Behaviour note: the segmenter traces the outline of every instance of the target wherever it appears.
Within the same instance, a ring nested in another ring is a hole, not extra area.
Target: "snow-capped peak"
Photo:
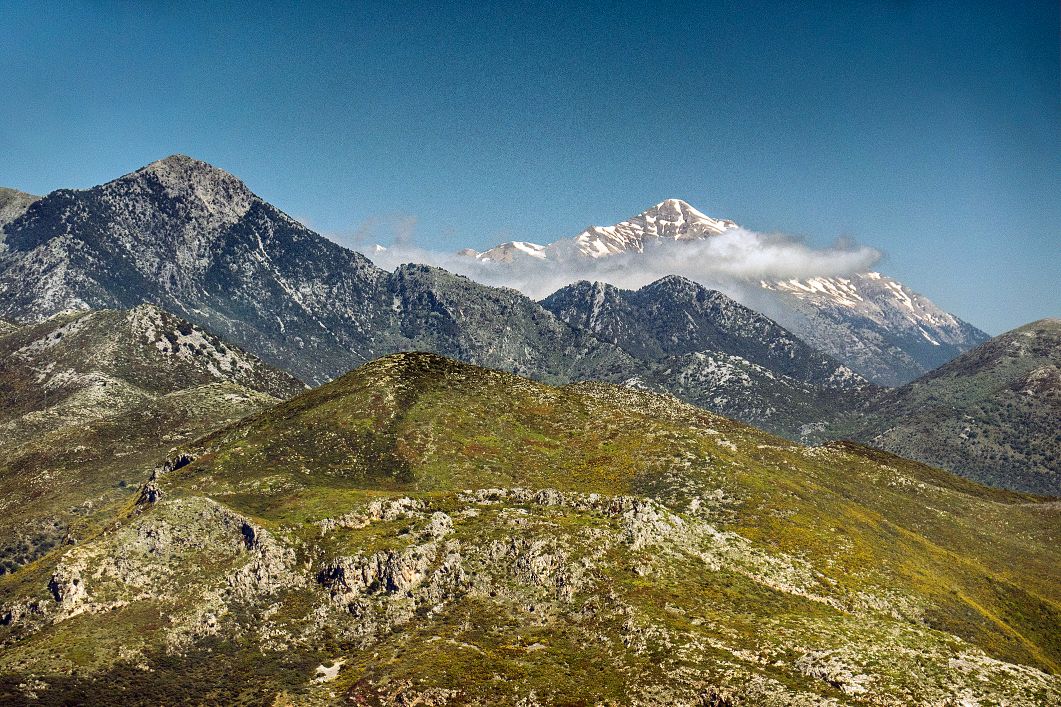
[[[461,254],[487,261],[508,263],[528,257],[543,260],[561,260],[572,256],[597,258],[627,252],[643,252],[648,243],[663,240],[695,240],[717,235],[737,226],[733,221],[709,217],[681,199],[669,198],[635,216],[612,226],[591,226],[572,238],[555,241],[545,246],[523,241],[512,241],[501,244],[481,253],[465,250]]]
[[[663,201],[638,216],[642,218],[653,218],[678,223],[712,222],[716,221],[701,212],[687,202],[680,199],[672,198]]]
[[[682,200],[672,198],[661,202],[628,220],[608,227],[591,226],[573,239],[581,255],[596,258],[630,251],[643,252],[648,243],[660,240],[696,240],[720,234],[737,226],[731,221],[709,217]]]
[[[494,247],[486,251],[473,255],[481,261],[502,262],[511,262],[518,258],[527,257],[546,259],[546,246],[526,241],[510,241]]]

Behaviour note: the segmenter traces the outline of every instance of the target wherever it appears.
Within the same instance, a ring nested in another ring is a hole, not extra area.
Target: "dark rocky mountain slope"
[[[773,321],[718,292],[681,277],[669,276],[633,292],[602,283],[579,282],[561,289],[541,302],[561,319],[623,349],[633,357],[648,364],[631,383],[668,392],[707,409],[789,436],[812,435],[828,420],[859,407],[876,389],[838,361],[817,351]]]
[[[1054,318],[1037,321],[997,337],[964,354],[922,378],[882,395],[865,414],[842,426],[838,431],[910,458],[950,469],[961,475],[990,485],[1061,496],[1061,320]]]

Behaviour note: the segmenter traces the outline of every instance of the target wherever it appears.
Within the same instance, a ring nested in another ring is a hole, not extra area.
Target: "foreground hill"
[[[875,391],[864,379],[834,359],[814,349],[775,322],[721,294],[682,277],[668,276],[633,292],[602,283],[579,282],[560,289],[541,302],[559,318],[621,348],[635,358],[648,364],[632,383],[671,393],[686,401],[797,440],[803,432],[814,429],[842,413],[856,409]]]
[[[171,448],[306,389],[299,381],[203,330],[151,306],[143,305],[132,310],[61,314],[42,323],[0,330],[0,540],[0,573],[13,571],[59,542],[79,538],[108,505],[126,500],[148,469]]]
[[[53,551],[18,573],[0,579],[0,699],[10,703],[510,704],[602,703],[665,704],[1051,704],[1061,699],[1059,507],[1022,495],[989,489],[923,465],[850,444],[804,448],[666,397],[597,383],[554,387],[424,354],[392,355],[182,448],[108,527],[78,545]]]
[[[1043,319],[997,337],[914,382],[884,394],[868,413],[843,432],[904,456],[953,470],[966,477],[991,485],[1061,496],[1061,319]]]

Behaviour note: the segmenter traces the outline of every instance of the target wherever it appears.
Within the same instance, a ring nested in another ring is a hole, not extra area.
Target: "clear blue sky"
[[[101,183],[170,153],[184,152],[240,175],[260,195],[327,234],[346,240],[366,224],[415,216],[417,243],[434,248],[482,247],[511,238],[545,241],[575,234],[588,224],[610,224],[672,195],[753,229],[796,233],[819,245],[844,235],[884,250],[882,269],[991,333],[1061,311],[1061,95],[1058,0],[971,2],[692,3],[585,4],[581,10],[504,2],[491,9],[470,9],[468,3],[289,5],[73,2],[44,4],[0,2],[0,183],[37,193]]]

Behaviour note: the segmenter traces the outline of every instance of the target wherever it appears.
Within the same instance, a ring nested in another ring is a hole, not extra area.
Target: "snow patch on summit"
[[[680,199],[668,199],[633,217],[611,226],[590,226],[573,238],[563,239],[544,245],[523,241],[512,241],[501,244],[481,253],[469,249],[460,252],[481,261],[509,263],[525,258],[541,260],[562,260],[572,256],[579,257],[598,258],[630,252],[641,253],[652,244],[661,241],[694,240],[721,234],[738,226],[735,222],[709,217]]]

